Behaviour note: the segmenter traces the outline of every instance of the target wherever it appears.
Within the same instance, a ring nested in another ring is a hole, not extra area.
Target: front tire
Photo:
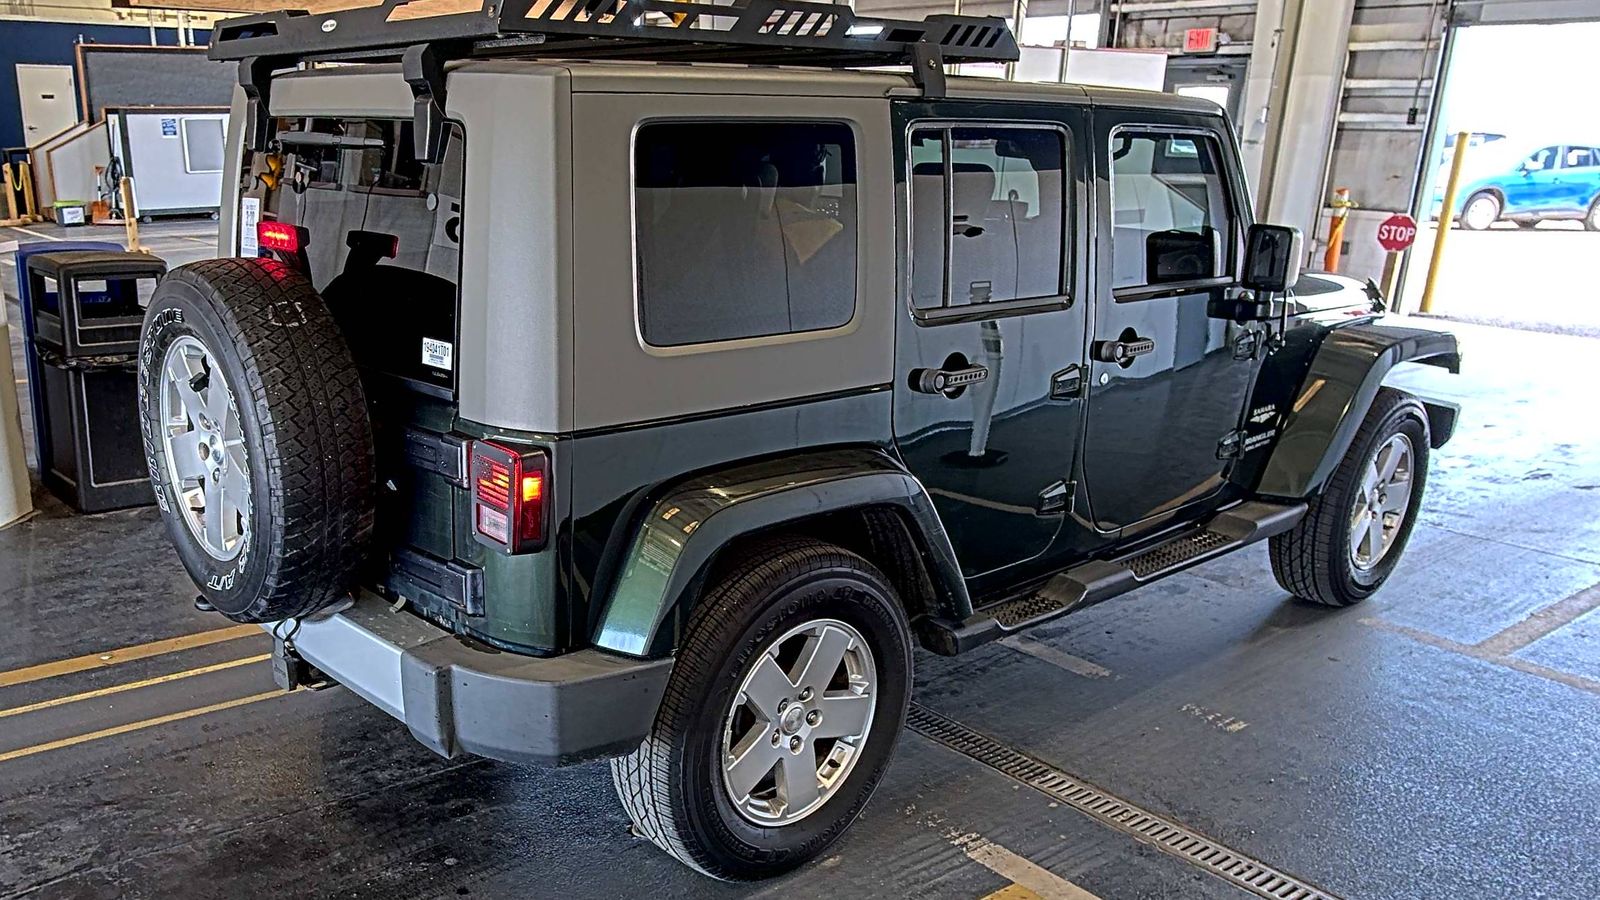
[[[912,636],[903,610],[885,576],[860,556],[823,542],[795,540],[769,545],[751,554],[707,591],[692,614],[651,734],[635,752],[611,762],[615,788],[638,833],[697,871],[729,881],[763,878],[792,869],[824,852],[858,816],[884,774],[905,720],[912,674]]]
[[[1389,577],[1402,554],[1420,509],[1427,471],[1430,438],[1425,410],[1415,398],[1385,387],[1378,394],[1350,448],[1323,491],[1294,530],[1269,539],[1270,556],[1274,577],[1284,589],[1307,602],[1336,607],[1354,605],[1376,592]]]

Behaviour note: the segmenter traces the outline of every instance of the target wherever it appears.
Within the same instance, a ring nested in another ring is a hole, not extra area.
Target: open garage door
[[[1600,310],[1593,302],[1589,261],[1600,249],[1600,108],[1571,99],[1585,95],[1592,80],[1592,50],[1600,41],[1600,20],[1508,24],[1456,24],[1451,33],[1451,51],[1431,152],[1420,183],[1422,253],[1428,253],[1441,228],[1451,225],[1433,287],[1431,312],[1457,320],[1600,336]],[[1475,10],[1484,17],[1528,16],[1535,11],[1557,12],[1570,4],[1505,2]],[[1427,255],[1414,256],[1406,283],[1408,302],[1419,303],[1426,292]],[[1461,173],[1456,197],[1447,209],[1445,199],[1449,171],[1459,157]]]

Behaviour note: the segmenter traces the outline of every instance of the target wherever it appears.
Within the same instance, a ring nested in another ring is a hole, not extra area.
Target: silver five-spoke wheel
[[[724,786],[740,814],[757,825],[778,826],[794,823],[823,806],[833,789],[843,783],[859,758],[871,728],[877,697],[877,674],[872,654],[862,634],[853,625],[834,619],[818,619],[790,629],[769,646],[746,675],[725,718],[721,747]]]
[[[1396,433],[1380,444],[1364,470],[1351,514],[1350,535],[1350,551],[1352,563],[1360,570],[1369,571],[1379,564],[1390,550],[1405,521],[1411,498],[1415,453],[1410,439],[1405,433]]]
[[[243,434],[236,403],[212,354],[193,336],[180,336],[168,347],[162,364],[159,405],[168,479],[178,500],[178,513],[202,548],[216,560],[229,560],[237,557],[248,540],[251,504],[250,477]]]

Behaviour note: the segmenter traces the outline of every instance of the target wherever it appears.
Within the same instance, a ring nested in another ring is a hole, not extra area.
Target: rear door
[[[1586,212],[1591,201],[1600,187],[1600,155],[1595,148],[1583,146],[1567,146],[1563,151],[1561,165],[1557,173],[1557,193],[1555,204],[1562,212],[1577,213]]]
[[[1214,499],[1225,483],[1227,440],[1239,425],[1263,339],[1255,326],[1241,326],[1207,316],[1208,301],[1236,292],[1248,208],[1225,123],[1220,118],[1116,109],[1095,110],[1095,148],[1100,196],[1097,231],[1100,235],[1084,467],[1093,519],[1098,529],[1108,532]]]
[[[1087,205],[1078,176],[1086,116],[1077,108],[946,102],[898,104],[895,111],[901,196],[901,319],[897,326],[894,419],[897,444],[905,463],[926,487],[938,508],[965,574],[973,579],[1043,555],[1059,529],[1070,502],[1070,478],[1082,415],[1080,390],[1085,322],[1082,266]]]

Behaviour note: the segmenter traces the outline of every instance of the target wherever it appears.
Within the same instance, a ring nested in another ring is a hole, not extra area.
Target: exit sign
[[[1218,34],[1218,28],[1193,28],[1185,30],[1184,53],[1208,53],[1215,52],[1217,48]]]

